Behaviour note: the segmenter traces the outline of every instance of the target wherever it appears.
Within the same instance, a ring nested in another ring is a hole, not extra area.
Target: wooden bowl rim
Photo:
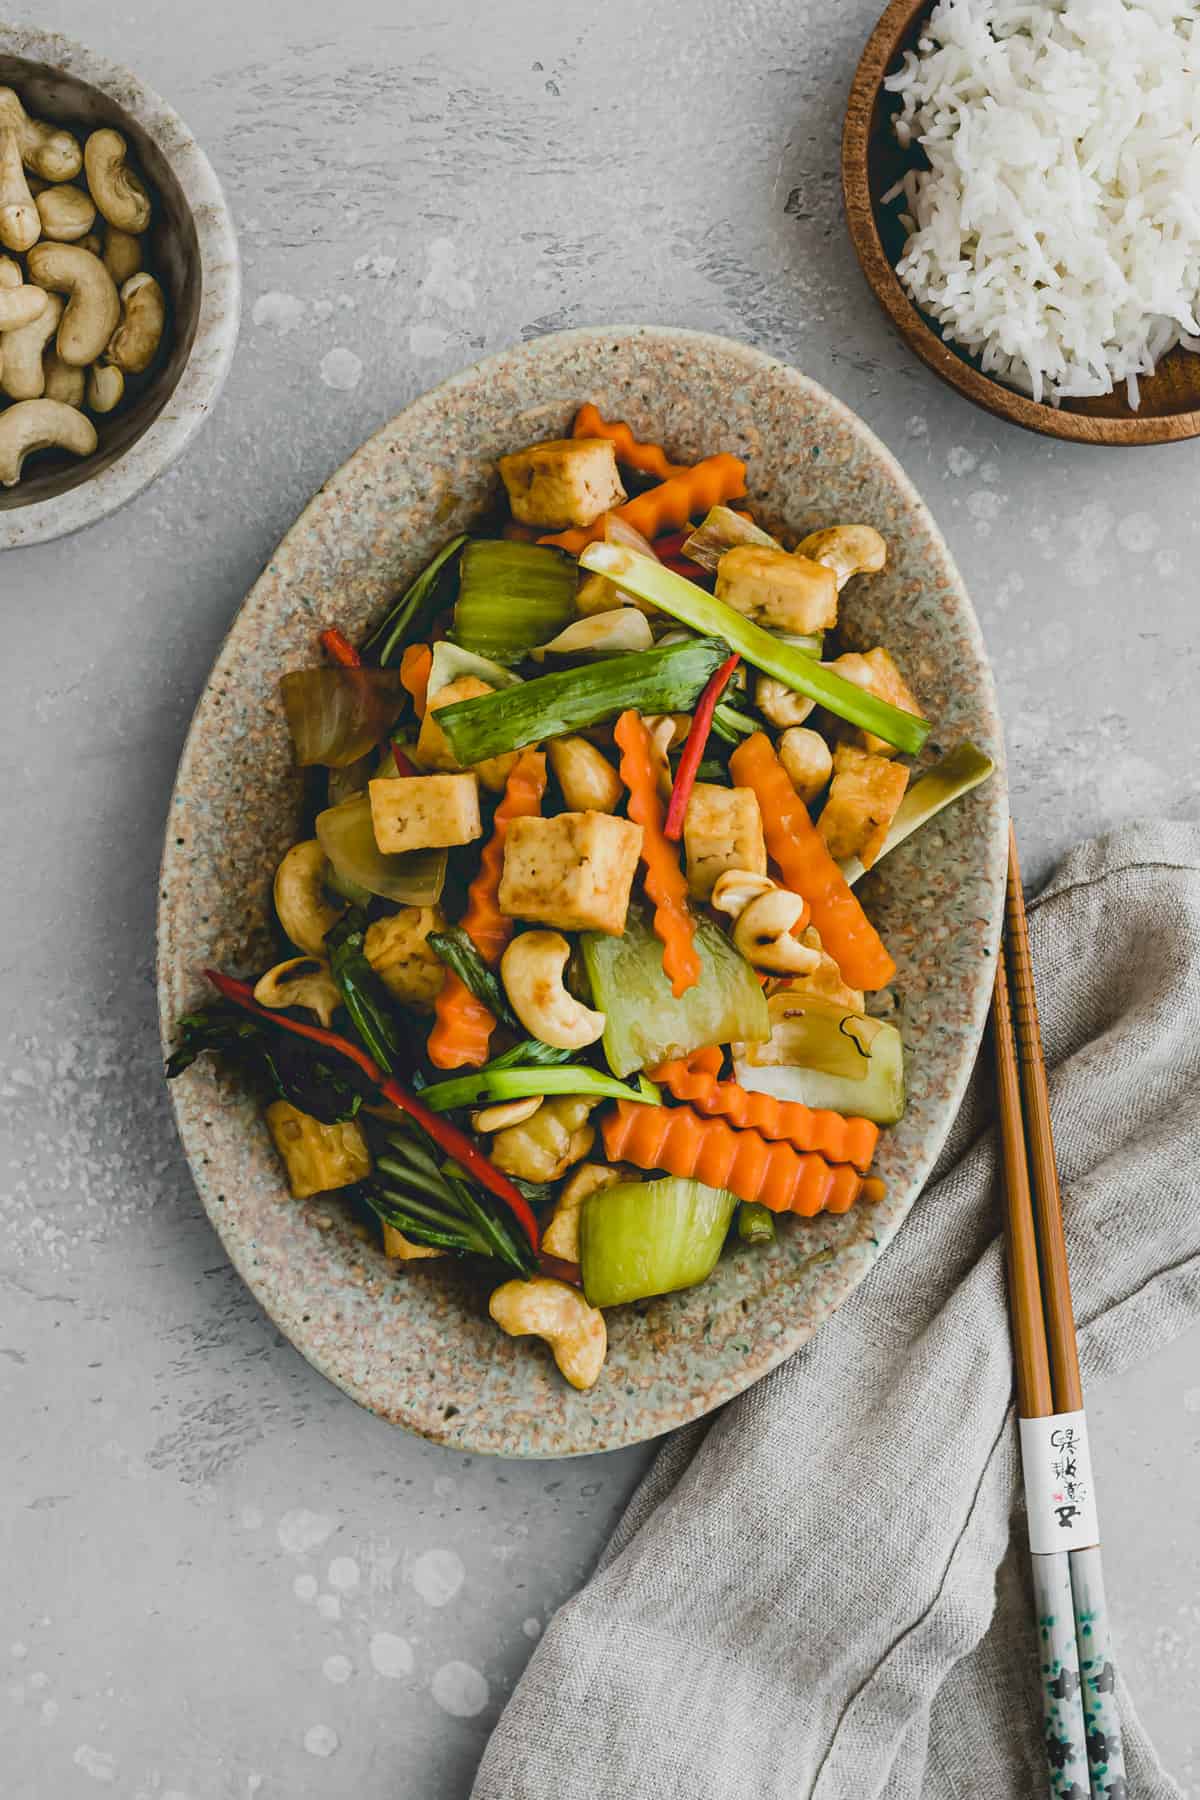
[[[920,12],[931,9],[932,0],[890,0],[864,47],[850,88],[842,138],[842,181],[849,234],[868,285],[906,343],[929,368],[965,396],[994,415],[1041,434],[1086,444],[1118,447],[1171,442],[1200,436],[1200,410],[1117,419],[1044,405],[987,376],[956,354],[926,322],[898,279],[879,234],[869,176],[870,124],[881,85],[895,58],[900,37]]]

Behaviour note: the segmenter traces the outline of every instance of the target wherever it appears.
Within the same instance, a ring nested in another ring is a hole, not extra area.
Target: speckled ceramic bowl
[[[239,326],[240,288],[238,252],[232,218],[211,164],[177,114],[130,72],[63,36],[25,27],[0,25],[0,86],[14,87],[31,114],[81,133],[99,126],[114,126],[129,142],[158,199],[150,231],[150,264],[166,290],[169,308],[167,348],[144,377],[133,380],[125,404],[106,417],[96,419],[100,447],[82,461],[60,452],[31,459],[24,479],[13,489],[0,488],[0,550],[46,541],[78,530],[123,506],[178,459],[215,403],[231,363]]]
[[[357,636],[449,536],[469,527],[496,493],[499,455],[564,431],[585,398],[687,461],[723,448],[748,459],[749,489],[771,523],[797,532],[848,519],[875,523],[892,547],[887,572],[846,590],[845,635],[865,647],[884,640],[907,672],[935,725],[930,752],[969,736],[1000,760],[1001,741],[991,677],[973,610],[937,528],[895,460],[852,413],[806,377],[756,351],[711,336],[656,328],[565,332],[489,358],[419,400],[364,445],[327,483],[285,538],[238,615],[196,711],[173,797],[162,873],[159,976],[163,1033],[205,993],[198,973],[206,963],[250,973],[271,959],[268,925],[272,871],[295,835],[301,799],[276,689],[281,673],[312,663],[316,630],[333,622]],[[581,1395],[563,1383],[542,1344],[505,1339],[486,1318],[486,1293],[458,1268],[438,1262],[398,1270],[351,1233],[336,1201],[290,1202],[263,1124],[235,1084],[197,1067],[172,1086],[180,1130],[204,1204],[238,1270],[279,1327],[316,1367],[366,1407],[455,1449],[552,1457],[617,1447],[668,1431],[729,1399],[797,1347],[860,1282],[904,1218],[932,1164],[966,1084],[987,1010],[1003,895],[1007,798],[999,775],[903,846],[864,884],[863,893],[898,962],[899,1017],[909,1053],[910,1104],[902,1124],[884,1137],[878,1167],[889,1188],[883,1205],[809,1223],[785,1221],[770,1251],[730,1247],[710,1282],[692,1291],[609,1313],[610,1355],[597,1387]]]

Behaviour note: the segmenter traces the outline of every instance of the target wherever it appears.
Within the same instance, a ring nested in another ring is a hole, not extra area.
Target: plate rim
[[[203,714],[212,689],[228,674],[235,634],[262,595],[280,550],[324,512],[331,496],[340,493],[363,451],[462,386],[520,358],[534,359],[540,346],[551,343],[567,349],[598,350],[609,340],[652,339],[674,347],[686,343],[741,360],[755,373],[780,378],[819,401],[858,437],[887,471],[906,503],[916,510],[942,552],[947,585],[953,589],[980,683],[980,711],[1000,753],[990,782],[992,834],[982,836],[982,877],[991,868],[990,907],[982,942],[984,957],[994,958],[1002,924],[1009,804],[1003,729],[992,669],[978,617],[956,562],[928,506],[898,460],[860,415],[811,377],[780,357],[723,335],[692,328],[638,323],[579,326],[505,346],[458,370],[420,394],[374,430],[332,471],[292,521],[262,566],[224,632],[197,698],[181,749],[168,805],[158,874],[155,979],[160,1041],[166,1055],[176,1020],[169,984],[174,944],[169,914],[177,849],[172,821],[191,774]],[[534,1450],[496,1440],[482,1441],[432,1429],[381,1408],[363,1393],[353,1374],[284,1324],[261,1296],[252,1275],[248,1247],[227,1231],[213,1200],[203,1159],[193,1151],[177,1084],[168,1084],[169,1098],[182,1150],[202,1205],[226,1255],[258,1305],[291,1345],[312,1367],[367,1411],[420,1437],[456,1451],[521,1460],[547,1460],[601,1453],[650,1441],[714,1411],[754,1384],[802,1346],[864,1279],[916,1202],[946,1141],[974,1071],[990,1002],[990,985],[980,979],[972,994],[967,1038],[973,1049],[961,1059],[954,1081],[947,1085],[941,1133],[930,1133],[912,1174],[911,1193],[902,1215],[880,1237],[866,1269],[842,1296],[813,1308],[807,1322],[768,1341],[759,1341],[730,1378],[715,1377],[698,1404],[683,1405],[677,1418],[643,1431],[613,1433],[609,1439]]]

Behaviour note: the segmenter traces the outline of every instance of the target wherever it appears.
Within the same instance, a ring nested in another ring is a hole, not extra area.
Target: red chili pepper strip
[[[562,1281],[577,1288],[582,1286],[581,1268],[578,1263],[564,1260],[545,1252],[540,1252],[538,1259],[539,1271],[543,1274]]]
[[[391,747],[392,754],[399,776],[410,776],[416,775],[416,769],[397,743],[393,743]]]
[[[661,560],[681,557],[684,543],[691,534],[691,528],[685,531],[679,531],[661,536],[653,541],[652,547],[656,556]]]
[[[715,709],[740,660],[740,654],[734,652],[715,672],[702,692],[695,709],[676,774],[664,825],[664,834],[670,840],[677,841],[681,838],[687,806],[711,731]]]
[[[360,654],[339,629],[330,628],[320,632],[319,639],[321,646],[331,661],[348,668],[362,667]]]
[[[210,968],[204,974],[222,996],[251,1013],[351,1060],[390,1103],[412,1118],[449,1156],[506,1205],[515,1216],[535,1253],[539,1250],[540,1236],[537,1221],[528,1203],[517,1187],[485,1157],[470,1138],[446,1119],[434,1113],[400,1083],[386,1074],[366,1051],[336,1032],[287,1017],[262,1007],[254,1000],[250,985]]]

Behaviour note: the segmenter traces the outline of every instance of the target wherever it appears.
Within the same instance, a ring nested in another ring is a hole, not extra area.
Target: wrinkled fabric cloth
[[[991,1102],[986,1062],[927,1189],[868,1279],[797,1354],[717,1416],[676,1434],[658,1456],[588,1585],[557,1614],[488,1744],[473,1800],[776,1800],[1036,1800],[1046,1786],[993,1137],[979,1132]],[[1200,1313],[1200,828],[1168,822],[1123,830],[1073,851],[1029,911],[1085,1381],[1094,1385],[1165,1344]],[[1125,1689],[1120,1691],[1130,1797],[1168,1800],[1179,1791],[1160,1767]],[[1110,1600],[1133,1606],[1109,1571]]]

